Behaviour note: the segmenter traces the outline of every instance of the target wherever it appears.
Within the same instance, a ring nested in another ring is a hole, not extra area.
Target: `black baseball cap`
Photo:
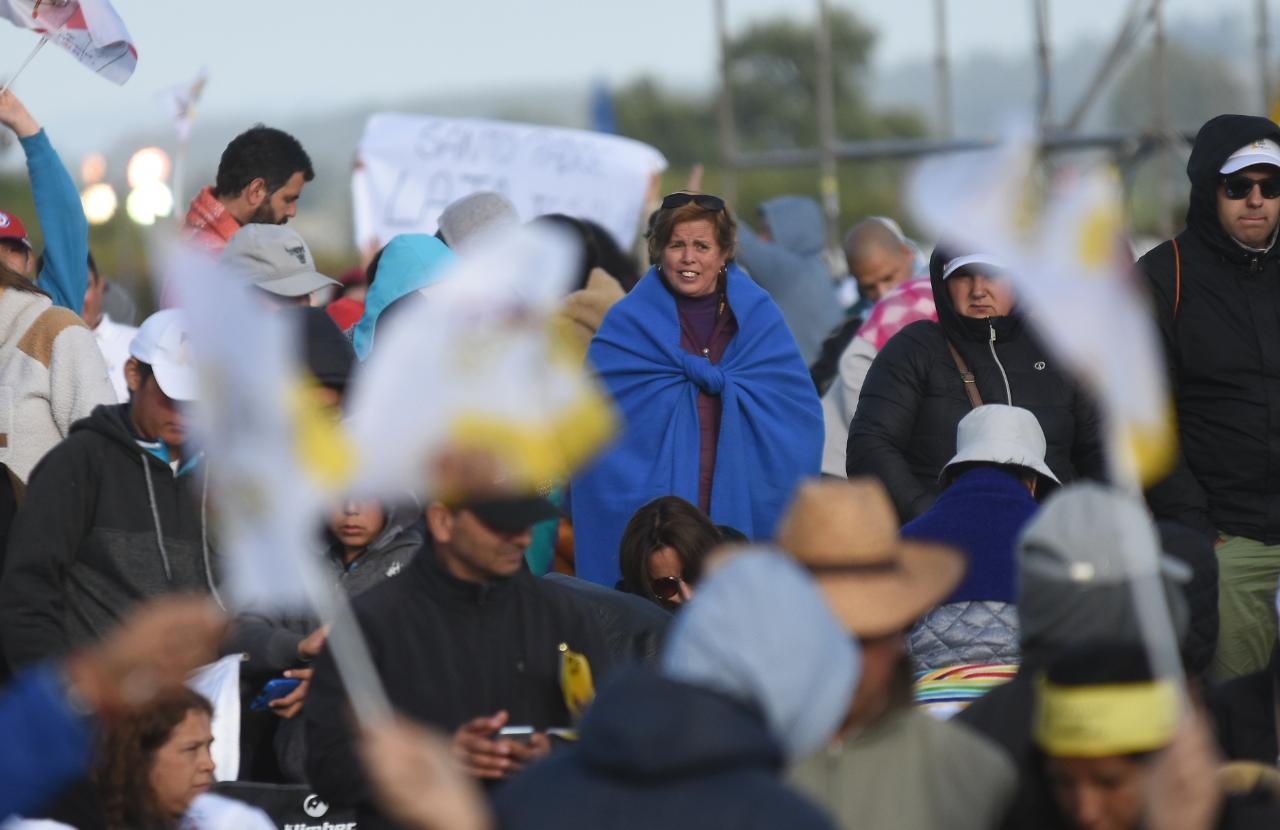
[[[558,508],[547,499],[539,495],[524,495],[470,500],[457,503],[452,506],[456,509],[467,510],[477,517],[482,523],[496,531],[504,533],[516,533],[525,530],[542,521],[560,518],[562,514]]]

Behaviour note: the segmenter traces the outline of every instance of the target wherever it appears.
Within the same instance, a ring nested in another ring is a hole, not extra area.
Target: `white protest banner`
[[[375,235],[384,244],[395,235],[408,232],[435,233],[440,212],[453,201],[476,191],[496,191],[510,198],[523,220],[553,212],[595,221],[607,229],[624,248],[634,242],[652,177],[667,168],[667,161],[656,149],[631,139],[579,130],[483,120],[382,113],[371,116],[359,147],[358,160],[361,168],[352,186],[366,190],[357,195],[355,225],[365,235]]]
[[[80,62],[96,73],[117,84],[123,84],[132,76],[137,64],[138,53],[122,20],[108,0],[0,0],[0,16],[21,28],[33,30],[69,52]]]

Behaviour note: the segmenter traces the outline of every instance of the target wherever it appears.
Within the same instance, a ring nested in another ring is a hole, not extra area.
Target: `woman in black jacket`
[[[1012,287],[999,276],[988,255],[962,255],[939,248],[930,259],[930,273],[939,322],[919,321],[904,328],[886,343],[871,365],[849,431],[846,468],[848,476],[873,475],[885,484],[904,523],[928,509],[939,492],[938,473],[956,451],[956,428],[961,418],[980,402],[1009,404],[1033,411],[1047,439],[1046,462],[1063,483],[1079,477],[1105,479],[1105,464],[1096,409],[1076,384],[1061,371],[1016,307]],[[971,387],[962,378],[961,363],[972,376]]]

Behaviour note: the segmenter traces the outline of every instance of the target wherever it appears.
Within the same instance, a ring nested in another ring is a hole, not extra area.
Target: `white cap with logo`
[[[171,399],[179,401],[193,401],[198,399],[197,391],[198,387],[196,372],[190,356],[186,323],[182,312],[176,309],[164,309],[153,314],[145,320],[129,345],[130,355],[139,361],[150,365],[162,392]]]
[[[1263,164],[1280,168],[1280,144],[1270,139],[1258,139],[1238,149],[1229,156],[1219,172],[1224,175],[1234,173],[1251,166]]]

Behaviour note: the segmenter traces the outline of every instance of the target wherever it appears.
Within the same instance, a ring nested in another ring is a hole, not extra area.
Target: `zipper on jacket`
[[[152,477],[149,465],[149,453],[143,452],[140,456],[142,462],[149,503],[153,520],[157,543],[164,571],[166,582],[172,584],[172,572],[165,544]]]
[[[1012,406],[1012,400],[1011,391],[1008,378],[1004,368],[996,353],[995,344],[997,335],[993,325],[989,322],[989,349],[994,361],[998,368],[1002,377],[1006,393],[1008,405]]]

